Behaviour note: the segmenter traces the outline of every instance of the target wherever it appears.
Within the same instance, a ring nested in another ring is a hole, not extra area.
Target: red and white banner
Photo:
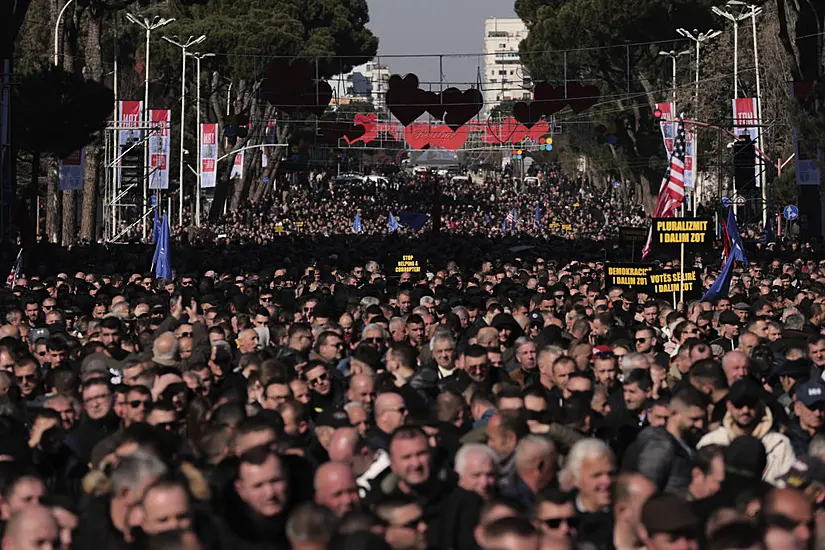
[[[234,164],[231,172],[230,179],[236,179],[234,178],[242,179],[243,177],[244,156],[245,152],[244,150],[240,150],[235,157]]]
[[[201,170],[201,188],[214,188],[216,184],[217,145],[217,124],[211,123],[201,125],[201,156],[200,160]]]
[[[149,180],[149,190],[168,189],[169,185],[170,132],[171,127],[170,118],[170,110],[150,110],[150,120],[152,127],[158,129],[152,131],[148,140],[150,173]]]
[[[133,144],[140,141],[143,136],[143,130],[139,128],[143,123],[143,101],[120,101],[118,104],[118,125],[120,128],[118,131],[118,140],[117,157],[120,158],[123,153]],[[117,185],[120,186],[121,182],[121,177],[120,168],[118,168],[117,179]]]
[[[662,133],[664,145],[669,157],[672,153],[675,134],[678,123],[675,113],[676,109],[674,103],[658,103],[655,108],[662,112],[660,127]],[[685,124],[686,142],[684,184],[686,189],[693,189],[695,181],[695,166],[694,128]]]
[[[758,147],[758,139],[760,130],[758,124],[758,103],[756,98],[737,98],[732,100],[734,133],[738,136],[747,135]],[[757,152],[755,162],[755,178],[758,187],[761,185],[761,156]]]
[[[85,154],[85,148],[73,153],[59,161],[59,189],[64,191],[71,190],[82,190],[84,186]]]

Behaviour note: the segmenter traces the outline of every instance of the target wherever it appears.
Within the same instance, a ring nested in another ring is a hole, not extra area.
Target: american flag
[[[12,288],[14,284],[19,275],[22,270],[22,247],[18,252],[15,262],[11,269],[6,281],[6,286]]]
[[[684,203],[685,187],[684,182],[686,147],[686,138],[683,120],[680,116],[676,130],[676,134],[668,168],[661,184],[652,218],[666,218],[673,217],[676,211]],[[651,249],[653,229],[651,225],[647,241],[642,252],[643,259],[648,255]]]
[[[514,214],[512,209],[511,211],[509,211],[506,217],[506,221],[508,224],[512,224],[513,223],[515,219]]]

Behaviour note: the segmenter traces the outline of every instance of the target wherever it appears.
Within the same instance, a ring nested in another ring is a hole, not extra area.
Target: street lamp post
[[[197,82],[196,103],[197,131],[198,138],[197,143],[197,153],[198,163],[196,189],[196,204],[195,225],[199,228],[201,217],[201,195],[202,191],[201,187],[202,175],[201,148],[202,144],[201,127],[201,107],[200,90],[201,68],[200,63],[203,58],[214,57],[215,53],[206,53],[195,52],[186,54],[196,59]]]
[[[696,46],[694,105],[693,111],[694,117],[699,118],[699,93],[700,71],[700,47],[701,43],[712,39],[719,36],[722,31],[711,29],[706,32],[701,33],[695,28],[692,33],[686,29],[681,28],[676,31],[684,37],[695,42]],[[697,202],[701,201],[701,192],[700,179],[695,157],[693,166],[695,192],[692,204],[695,213]],[[695,140],[695,129],[692,130]]]
[[[56,68],[59,63],[59,27],[62,17],[66,11],[69,6],[75,1],[73,0],[68,0],[59,13],[56,20],[54,34],[54,42],[53,63]]]
[[[182,72],[181,95],[180,147],[179,172],[179,212],[178,227],[183,227],[183,212],[184,192],[183,188],[184,170],[185,164],[184,160],[185,114],[186,66],[187,48],[203,42],[206,38],[205,34],[196,38],[191,35],[185,43],[178,42],[177,37],[171,38],[164,36],[163,39],[172,44],[182,49]]]
[[[175,21],[175,18],[167,19],[156,16],[150,20],[147,16],[141,19],[130,13],[126,13],[127,20],[143,28],[145,32],[144,101],[144,125],[148,130],[151,120],[148,102],[149,102],[149,80],[150,58],[150,40],[152,31],[167,25]],[[146,238],[147,231],[148,195],[148,182],[150,174],[149,157],[149,151],[148,144],[144,144],[144,176],[143,180],[142,233],[143,238]]]
[[[671,58],[672,64],[672,95],[674,104],[676,103],[677,97],[677,59],[683,55],[690,54],[689,50],[678,52],[672,51],[660,51],[658,55]],[[676,112],[672,114],[676,117]]]
[[[716,15],[723,17],[733,22],[734,36],[734,98],[738,98],[738,25],[739,21],[743,20],[750,15],[746,13],[742,13],[737,16],[730,12],[717,7],[713,7],[712,10]],[[727,6],[740,5],[735,1],[728,2]]]

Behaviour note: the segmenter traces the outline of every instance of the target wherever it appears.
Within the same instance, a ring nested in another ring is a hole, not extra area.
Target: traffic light
[[[128,139],[122,150],[127,152],[121,157],[120,180],[121,186],[135,185],[140,184],[144,176],[144,143],[131,147],[141,139],[137,138]]]
[[[662,120],[663,114],[662,110],[657,108],[653,112],[654,124],[659,125]]]
[[[739,193],[746,193],[750,194],[754,193],[756,176],[755,169],[756,152],[754,143],[747,134],[743,134],[733,145],[733,154],[734,176],[735,185]]]

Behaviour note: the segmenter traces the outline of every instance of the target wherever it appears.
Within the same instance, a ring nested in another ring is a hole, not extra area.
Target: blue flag
[[[397,220],[390,211],[388,221],[388,233],[392,233],[398,230],[399,228],[399,224]]]
[[[357,213],[354,219],[352,228],[354,233],[362,233],[363,231],[361,220],[360,213]]]
[[[431,217],[427,214],[416,212],[410,212],[403,211],[399,212],[398,221],[410,227],[414,230],[417,231],[421,230]]]
[[[156,245],[156,250],[155,277],[159,279],[163,279],[172,280],[172,271],[170,261],[169,235],[170,231],[169,227],[168,218],[164,215],[158,238]]]
[[[489,224],[491,220],[488,214],[485,214],[484,217],[484,221]]]
[[[507,223],[506,218],[502,223],[501,231],[504,233],[507,231]]]
[[[732,272],[737,260],[747,266],[748,261],[745,255],[744,248],[736,224],[736,218],[732,208],[729,208],[727,223],[727,229],[731,244],[730,252],[723,268],[711,287],[705,293],[701,300],[715,300],[728,295]]]
[[[154,214],[153,233],[152,242],[153,244],[157,243],[158,238],[161,227],[161,221],[159,215],[159,209],[157,206],[154,210]]]
[[[537,204],[535,211],[535,216],[537,224],[541,227],[542,223],[541,222],[541,212],[540,205]]]

